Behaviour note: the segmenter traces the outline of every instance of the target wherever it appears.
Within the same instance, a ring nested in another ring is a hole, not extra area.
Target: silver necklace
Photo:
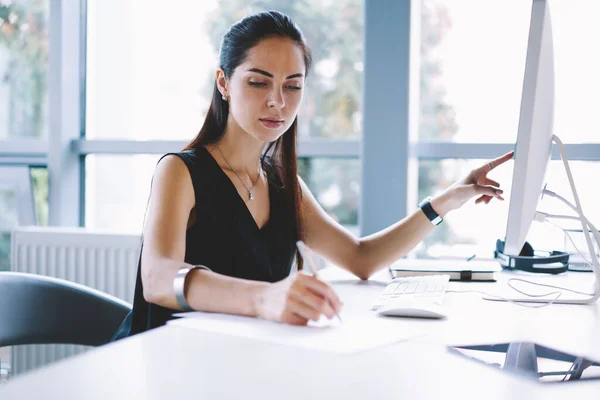
[[[236,175],[248,191],[249,195],[249,200],[253,200],[254,199],[253,190],[260,178],[261,174],[259,171],[259,175],[256,181],[252,186],[253,187],[248,187],[237,171],[232,166],[221,150],[217,142],[215,145],[217,149],[230,168]]]

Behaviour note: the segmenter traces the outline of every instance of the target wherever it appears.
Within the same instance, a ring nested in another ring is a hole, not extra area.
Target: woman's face
[[[229,80],[225,80],[222,71],[218,71],[217,80],[219,88],[227,97],[229,104],[229,116],[246,132],[262,142],[271,142],[276,140],[290,127],[297,115],[300,104],[303,97],[303,89],[306,73],[303,53],[300,47],[291,40],[282,38],[270,38],[261,41],[249,51],[246,60],[235,69]]]

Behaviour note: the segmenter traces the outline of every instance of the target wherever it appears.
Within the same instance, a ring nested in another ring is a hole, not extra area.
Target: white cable
[[[600,250],[600,234],[595,226],[584,217],[580,218],[569,216],[553,214],[541,212],[536,212],[536,220],[540,222],[545,222],[547,218],[577,220],[581,220],[585,223],[585,227],[582,229],[588,233],[591,231],[596,241],[596,245]],[[592,250],[589,256],[595,257],[597,262],[598,256],[596,253],[596,247],[592,244]],[[591,261],[593,265],[595,261]]]
[[[577,207],[568,200],[562,196],[552,191],[545,188],[544,187],[543,193],[555,198],[561,201],[568,206],[573,210],[578,213]],[[593,226],[587,219],[583,214],[582,217],[587,225],[591,225]],[[600,242],[600,238],[595,234],[597,242]],[[598,248],[600,252],[600,243],[597,243],[598,247]],[[581,220],[578,218],[572,218],[574,219]],[[564,218],[567,219],[572,219],[570,218]],[[547,214],[550,215],[552,214]]]
[[[538,211],[535,213],[542,218],[535,217],[538,222],[544,222],[545,218],[563,219],[580,221],[580,218],[576,216],[554,214]]]
[[[519,306],[530,308],[538,308],[545,307],[551,305],[561,296],[562,292],[553,292],[549,294],[557,294],[557,296],[546,303],[534,303],[536,304],[529,303],[525,300],[516,300],[507,298],[486,292],[481,291],[477,290],[463,290],[465,291],[457,290],[446,290],[447,293],[477,293],[496,298],[509,303],[512,303]],[[522,292],[520,292],[528,296],[532,295]],[[515,290],[519,291],[509,284]],[[536,284],[533,282],[527,282],[529,283]]]
[[[520,281],[534,285],[538,286],[551,288],[568,291],[574,293],[584,295],[592,296],[593,294],[582,292],[575,290],[558,286],[551,285],[534,282],[519,278],[511,278],[508,282],[515,280],[516,281]],[[513,286],[509,284],[513,289],[523,294],[533,297],[543,297],[551,295],[557,292],[553,292],[546,294],[538,295],[528,294],[517,289]]]
[[[578,291],[564,287],[557,286],[538,283],[518,278],[512,278],[508,280],[508,285],[514,290],[524,295],[531,297],[544,297],[555,294],[557,292],[553,292],[541,295],[536,295],[529,293],[525,292],[514,287],[514,286],[509,283],[514,280],[520,281],[534,285],[543,287],[547,287],[567,291],[578,294],[589,296],[594,296],[598,293],[587,293]],[[569,216],[557,215],[550,214],[541,212],[536,212],[536,220],[540,222],[551,222],[544,220],[548,217],[552,217],[562,219],[578,219],[578,218]],[[547,303],[548,305],[557,300],[561,296],[559,295],[554,299]],[[596,228],[586,219],[587,224],[591,225],[592,229]],[[583,254],[584,253],[579,252],[584,260],[588,261]],[[598,257],[594,254],[595,248],[591,255],[593,257]],[[543,220],[542,218],[538,218],[538,214],[544,216]],[[573,244],[578,251],[578,250],[573,241]],[[600,246],[600,241],[598,241],[598,245]],[[554,224],[554,225],[559,227],[558,225]],[[570,237],[571,236],[567,234]]]
[[[545,189],[543,192],[562,201],[570,207],[577,213],[578,217],[557,215],[540,212],[536,212],[534,219],[539,222],[543,222],[548,218],[572,219],[577,220],[581,223],[582,227],[590,253],[595,279],[595,288],[594,293],[590,294],[577,291],[567,288],[533,282],[522,279],[514,278],[509,279],[508,284],[513,290],[530,297],[542,297],[558,293],[556,297],[548,302],[544,302],[542,306],[546,306],[555,302],[560,296],[562,292],[554,292],[543,295],[536,295],[519,290],[509,283],[513,280],[519,280],[534,285],[559,289],[579,294],[590,296],[589,301],[596,301],[600,296],[600,263],[596,254],[594,245],[592,243],[589,230],[591,229],[598,245],[600,249],[600,234],[592,223],[588,221],[583,212],[581,205],[575,186],[562,141],[555,135],[553,135],[553,140],[557,145],[564,166],[568,177],[569,184],[575,200],[575,204],[571,203],[563,197]],[[500,296],[492,295],[494,297],[516,304],[520,305],[524,301],[507,299]],[[477,292],[490,296],[490,294],[478,291],[470,291]]]
[[[559,151],[564,165],[575,202],[575,206],[577,210],[577,213],[581,219],[583,233],[584,233],[594,268],[595,276],[595,295],[596,301],[600,296],[600,264],[595,254],[595,250],[592,244],[589,232],[586,225],[592,226],[596,237],[596,240],[600,247],[600,235],[595,228],[587,220],[584,215],[578,195],[575,186],[572,174],[567,159],[563,143],[556,135],[553,135],[553,140],[557,145]]]
[[[577,207],[574,205],[568,200],[562,196],[550,190],[545,188],[543,191],[543,193],[552,197],[554,197],[560,200],[567,205],[572,209],[575,211],[577,211]]]
[[[566,235],[573,246],[585,262],[586,265],[591,266],[593,267],[592,263],[577,246],[576,244],[567,230],[549,220],[544,221],[554,226],[563,231],[565,235]]]
[[[475,290],[458,291],[456,290],[447,290],[447,292],[456,293],[468,293],[470,292],[483,294],[487,296],[491,296],[502,300],[511,303],[521,306],[532,308],[538,308],[548,306],[554,303],[562,295],[562,291],[568,291],[577,294],[589,296],[593,296],[594,294],[587,293],[571,289],[558,286],[534,282],[519,278],[512,278],[507,281],[508,286],[514,290],[526,296],[537,298],[547,297],[553,295],[557,296],[546,303],[541,303],[541,305],[531,305],[525,300],[517,300],[511,299],[481,291]],[[557,291],[541,294],[531,294],[519,289],[510,283],[513,281],[519,281],[533,285],[555,289],[560,289]]]
[[[519,278],[510,278],[507,282],[508,286],[514,290],[526,296],[537,298],[547,297],[553,295],[557,296],[545,303],[535,303],[539,305],[528,304],[526,300],[516,300],[507,298],[493,294],[477,290],[466,290],[462,291],[456,290],[447,290],[446,293],[478,293],[497,298],[498,299],[521,306],[531,308],[539,308],[551,305],[562,295],[562,291],[566,291],[582,295],[591,296],[595,293],[587,293],[563,287],[534,282]],[[556,289],[560,289],[557,291],[541,294],[531,294],[519,289],[510,283],[513,281],[519,281],[532,285]]]

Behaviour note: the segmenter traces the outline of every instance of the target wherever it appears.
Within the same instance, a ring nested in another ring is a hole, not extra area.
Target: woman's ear
[[[223,70],[223,69],[219,68],[216,72],[216,83],[219,91],[224,99],[229,97],[228,88],[228,84],[227,79]]]

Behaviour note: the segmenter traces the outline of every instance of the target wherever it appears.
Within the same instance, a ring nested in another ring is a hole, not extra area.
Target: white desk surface
[[[513,304],[482,301],[479,294],[448,293],[445,301],[449,314],[448,320],[416,320],[409,322],[426,326],[429,334],[421,338],[350,355],[332,354],[198,331],[169,325],[95,349],[86,353],[13,379],[0,388],[0,399],[172,399],[195,398],[226,399],[256,398],[273,399],[368,398],[451,399],[536,399],[597,398],[600,388],[600,381],[552,385],[540,383],[473,362],[447,352],[445,345],[497,343],[528,340],[551,347],[600,360],[600,319],[597,305],[589,306],[557,305],[536,309],[523,308]],[[334,286],[345,304],[345,311],[357,315],[370,315],[369,306],[384,286],[376,281],[362,282],[352,278],[346,280],[338,271],[327,271],[321,276],[343,278],[334,282]],[[449,283],[449,291],[474,289],[498,293],[504,286],[503,281],[496,283]],[[550,281],[574,283],[581,279],[593,279],[591,274],[571,275],[567,277],[548,277]]]

